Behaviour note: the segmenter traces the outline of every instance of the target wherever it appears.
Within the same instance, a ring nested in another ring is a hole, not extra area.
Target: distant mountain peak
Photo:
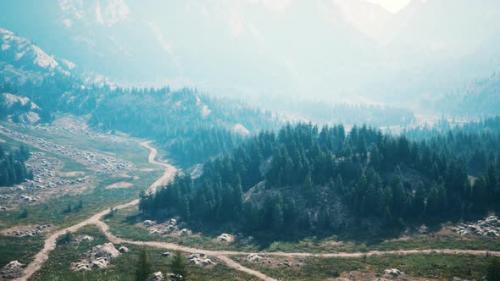
[[[49,54],[29,40],[17,35],[13,32],[4,28],[0,28],[0,72],[3,76],[2,80],[9,83],[16,82],[21,83],[28,81],[40,81],[41,78],[54,75],[56,73],[66,76],[70,76],[76,65],[71,61],[63,59],[59,59],[54,56]]]

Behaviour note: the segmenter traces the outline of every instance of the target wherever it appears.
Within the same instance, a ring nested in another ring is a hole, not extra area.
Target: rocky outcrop
[[[5,278],[11,279],[12,278],[16,278],[21,276],[23,270],[24,264],[23,264],[16,260],[10,262],[6,265],[0,270],[0,277]]]
[[[166,280],[162,272],[156,272],[152,274],[147,280],[148,281],[164,281]]]
[[[95,246],[88,252],[85,255],[80,261],[72,263],[70,268],[74,271],[89,271],[95,269],[103,269],[108,267],[112,260],[117,257],[121,254],[115,247],[112,243],[104,243],[106,244]]]
[[[2,231],[1,234],[6,236],[19,237],[32,237],[39,236],[43,235],[51,230],[54,227],[50,224],[42,224],[40,225],[28,225],[16,226]]]
[[[227,233],[223,233],[217,237],[217,241],[220,242],[229,244],[234,242],[235,241],[235,237],[232,235]]]
[[[82,242],[90,242],[94,240],[94,237],[87,235],[79,235],[74,238],[74,242],[77,244],[80,244]]]
[[[391,281],[389,280],[405,281],[407,280],[404,273],[400,271],[401,270],[394,268],[390,268],[392,269],[388,269],[384,270],[384,273],[382,277],[381,278],[377,278],[376,281]]]
[[[246,258],[247,261],[255,263],[257,262],[261,262],[263,259],[263,257],[257,254],[249,254]]]
[[[452,228],[455,232],[462,236],[469,235],[477,235],[485,237],[500,237],[500,219],[495,216],[488,216],[483,220],[479,220],[473,223],[465,223],[459,224]]]
[[[40,107],[30,100],[28,97],[17,95],[10,93],[0,93],[0,109],[2,113],[0,117],[4,118],[8,121],[13,122],[27,124],[37,124],[41,119],[40,114],[41,110]]]
[[[157,223],[151,220],[146,220],[142,222],[144,226],[149,232],[151,234],[163,236],[174,236],[178,237],[187,236],[192,236],[192,231],[186,228],[180,228],[176,219],[172,218],[167,221],[163,223]]]
[[[189,256],[188,257],[188,261],[193,264],[198,266],[205,267],[216,265],[217,264],[210,259],[204,254],[200,253],[196,253]]]
[[[121,245],[123,246],[120,246],[118,250],[119,250],[120,253],[125,253],[129,252],[129,249],[125,246]]]

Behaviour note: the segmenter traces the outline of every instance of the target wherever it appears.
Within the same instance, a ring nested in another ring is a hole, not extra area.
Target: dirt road
[[[55,249],[58,238],[68,232],[75,232],[87,225],[97,225],[101,224],[101,219],[111,211],[105,210],[94,215],[79,223],[52,233],[48,236],[44,242],[44,246],[41,251],[36,254],[33,261],[24,269],[21,277],[14,280],[19,281],[23,281],[27,280],[37,271],[41,268],[44,263],[48,260],[48,256],[51,251]],[[148,188],[148,192],[154,192],[158,187],[163,185],[173,178],[177,170],[173,166],[166,163],[157,161],[156,158],[158,153],[156,149],[150,146],[150,142],[143,142],[139,144],[149,150],[148,161],[152,164],[159,165],[165,168],[164,172],[160,178],[158,179]],[[121,209],[130,207],[138,204],[140,200],[136,199],[127,203],[112,207],[115,209]]]
[[[158,187],[164,186],[172,179],[173,175],[175,175],[177,171],[175,167],[165,162],[160,161],[156,160],[157,158],[158,152],[155,148],[150,145],[152,143],[150,141],[146,141],[139,144],[149,150],[148,158],[148,162],[152,164],[160,166],[165,168],[165,170],[161,177],[157,179],[154,183],[149,186],[147,193],[154,193]]]
[[[262,256],[291,257],[348,258],[357,258],[367,256],[398,255],[427,254],[463,255],[484,256],[500,256],[500,251],[472,250],[450,249],[431,249],[380,251],[357,252],[315,253],[299,252],[295,253],[287,252],[257,252],[225,251],[217,251],[194,248],[171,243],[155,241],[137,241],[119,238],[113,235],[110,230],[108,225],[102,221],[103,217],[111,211],[104,210],[81,222],[72,226],[56,231],[46,238],[43,249],[37,254],[32,262],[24,269],[22,277],[15,279],[17,281],[26,281],[37,271],[38,271],[47,260],[50,252],[55,249],[57,240],[59,237],[67,232],[74,232],[87,225],[95,225],[107,238],[111,242],[115,244],[127,244],[157,248],[188,253],[201,253],[216,258],[230,268],[246,273],[265,281],[278,281],[261,272],[245,267],[230,258],[232,256],[237,256],[253,254],[257,254]],[[139,144],[149,150],[148,161],[153,164],[158,165],[165,168],[164,173],[148,189],[149,193],[154,192],[157,188],[166,184],[174,177],[177,171],[175,167],[166,163],[156,160],[157,154],[157,150],[150,145],[150,141]],[[113,207],[118,210],[134,206],[138,204],[140,200],[137,199],[127,203]]]

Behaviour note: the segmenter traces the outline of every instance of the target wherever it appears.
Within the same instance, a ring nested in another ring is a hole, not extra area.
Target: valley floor
[[[479,279],[485,275],[487,265],[493,257],[500,256],[500,241],[496,238],[481,238],[466,240],[457,237],[438,239],[419,237],[406,240],[385,242],[375,246],[335,245],[308,243],[271,245],[268,249],[260,250],[251,245],[238,246],[216,243],[213,238],[201,236],[197,239],[175,239],[155,236],[134,225],[125,226],[123,212],[133,212],[139,202],[137,189],[135,193],[127,193],[112,200],[102,201],[99,208],[87,208],[76,214],[65,214],[63,218],[54,218],[49,221],[53,224],[49,230],[40,234],[46,236],[43,241],[35,237],[0,237],[2,267],[13,258],[26,265],[16,280],[129,280],[133,275],[134,265],[140,248],[147,248],[153,260],[153,269],[166,272],[166,265],[169,259],[161,256],[164,251],[177,251],[209,258],[214,264],[207,266],[189,265],[190,280],[370,280],[382,276],[392,279],[403,278],[400,274],[384,273],[385,269],[397,268],[407,274],[406,278],[412,280],[445,280],[455,277],[471,279]],[[95,246],[107,242],[128,247],[129,251],[112,261],[112,267],[86,272],[75,272],[70,270],[71,263],[75,262],[88,250]],[[158,159],[158,151],[148,142],[134,142],[149,151],[146,164],[137,165],[144,169],[149,169],[153,166],[160,167],[163,171],[160,175],[156,172],[143,172],[141,182],[154,182],[147,188],[148,192],[152,192],[172,179],[177,171],[175,167]],[[76,245],[58,245],[57,241],[70,231],[76,235],[88,235],[94,237],[92,241],[81,242]],[[3,214],[0,218],[3,230],[17,225],[14,211],[11,216]],[[34,207],[30,211],[34,213],[32,220],[43,216],[45,212]],[[101,188],[107,192],[116,192],[105,187],[113,183],[106,182]],[[20,221],[25,225],[33,221],[28,220]],[[136,157],[129,155],[129,159]]]

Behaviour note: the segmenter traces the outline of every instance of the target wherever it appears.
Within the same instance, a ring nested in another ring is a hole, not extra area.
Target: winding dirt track
[[[286,257],[307,257],[330,258],[357,258],[367,256],[400,255],[423,254],[469,255],[476,256],[500,256],[500,251],[473,250],[451,249],[425,249],[359,252],[312,253],[302,252],[253,252],[231,251],[217,251],[194,248],[171,243],[155,241],[137,241],[119,238],[113,235],[110,230],[108,225],[101,220],[111,210],[104,210],[77,224],[54,232],[46,238],[43,249],[37,253],[34,259],[23,271],[23,275],[14,281],[26,281],[36,272],[41,268],[44,263],[48,260],[50,252],[55,249],[57,240],[59,237],[67,232],[76,232],[81,228],[88,225],[95,225],[107,238],[111,242],[115,244],[127,244],[136,245],[189,253],[201,253],[216,258],[232,269],[246,273],[265,281],[278,281],[261,272],[245,267],[230,258],[232,256],[237,256],[253,254],[257,254],[265,256]],[[157,154],[157,150],[150,145],[150,142],[142,142],[140,145],[149,150],[149,154],[148,159],[149,163],[161,166],[165,169],[161,177],[148,187],[147,193],[155,192],[157,188],[166,184],[175,176],[177,169],[173,166],[167,163],[156,160]],[[127,203],[113,207],[118,210],[137,205],[140,201],[137,199]]]
[[[115,236],[110,232],[108,225],[100,220],[111,211],[108,209],[95,214],[87,219],[81,222],[66,228],[58,230],[50,234],[46,239],[44,243],[44,247],[36,254],[33,261],[24,269],[21,277],[14,279],[16,281],[27,281],[36,272],[41,268],[44,263],[48,260],[50,252],[56,248],[58,238],[68,232],[75,232],[87,225],[95,225],[107,238],[111,242],[117,244],[122,244],[122,243],[147,246],[191,253],[206,253],[220,260],[229,267],[239,271],[245,272],[262,280],[269,281],[277,281],[267,276],[262,273],[243,266],[237,263],[223,254],[224,252],[219,253],[215,251],[207,251],[200,249],[191,248],[169,243],[155,242],[153,241],[149,242],[135,241],[122,239]],[[156,160],[158,153],[156,149],[150,145],[150,142],[143,142],[139,145],[149,150],[148,161],[149,163],[161,166],[165,169],[161,177],[159,178],[148,187],[147,193],[154,193],[158,187],[163,186],[173,179],[178,170],[175,167],[167,163]],[[136,199],[126,203],[112,207],[117,210],[126,208],[138,205],[140,199]]]

